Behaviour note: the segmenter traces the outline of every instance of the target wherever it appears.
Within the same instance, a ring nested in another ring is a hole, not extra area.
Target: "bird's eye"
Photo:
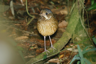
[[[45,14],[48,15],[48,13]]]

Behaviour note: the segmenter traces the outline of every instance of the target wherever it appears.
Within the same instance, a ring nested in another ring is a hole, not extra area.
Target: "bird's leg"
[[[51,45],[51,48],[53,48],[53,52],[55,48],[54,48],[52,44],[51,37],[49,36],[50,41]]]
[[[44,49],[46,52],[46,36],[44,36]]]
[[[44,36],[44,51],[45,49],[44,53],[45,51],[47,55],[48,55],[47,51],[48,52],[50,51],[46,50],[46,36]]]

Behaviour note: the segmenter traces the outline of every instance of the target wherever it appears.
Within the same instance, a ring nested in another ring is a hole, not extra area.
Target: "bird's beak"
[[[46,20],[51,19],[44,13],[40,14],[38,14],[42,17],[45,17]]]

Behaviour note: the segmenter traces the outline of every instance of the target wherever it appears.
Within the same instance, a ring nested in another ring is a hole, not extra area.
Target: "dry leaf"
[[[32,42],[36,42],[37,40],[37,38],[32,37],[32,39],[31,37],[29,41]],[[28,35],[29,35],[29,34],[28,33]]]
[[[35,44],[31,44],[33,45],[29,48],[29,51],[37,49],[39,47]]]
[[[63,54],[59,56],[60,59],[64,57],[64,54]]]
[[[26,36],[21,36],[14,39],[17,40],[24,40],[29,38]]]
[[[13,25],[20,26],[20,24],[19,24],[15,24]]]
[[[59,59],[51,59],[47,62],[49,63],[53,63],[60,64],[60,63]]]
[[[13,16],[9,16],[9,19],[13,20],[15,18]]]
[[[27,30],[28,26],[26,20],[21,20],[21,23],[22,29]]]
[[[68,11],[64,9],[62,9],[61,11],[60,9],[60,14],[67,15],[68,13]]]
[[[39,39],[36,40],[38,41],[37,44],[38,46],[43,47],[44,47],[44,41]]]
[[[36,53],[42,53],[44,50],[44,48],[40,48],[36,50]]]
[[[63,8],[54,9],[50,10],[55,14],[59,14],[66,15],[68,14],[67,7],[63,7]]]
[[[64,20],[58,24],[58,27],[61,28],[65,28],[68,24],[69,23]]]
[[[23,48],[24,48],[28,49],[30,46],[23,43],[18,43],[17,45]],[[28,44],[29,44],[29,43],[28,42]]]

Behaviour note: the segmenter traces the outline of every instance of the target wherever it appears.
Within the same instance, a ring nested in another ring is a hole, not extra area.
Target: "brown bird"
[[[41,9],[40,16],[40,17],[37,22],[37,30],[38,30],[40,34],[44,36],[44,51],[45,49],[44,53],[45,51],[47,55],[47,52],[50,52],[46,50],[46,36],[49,36],[50,41],[51,45],[51,48],[53,48],[53,51],[55,49],[52,44],[51,37],[50,36],[54,34],[56,31],[58,27],[58,22],[55,17],[54,17],[52,12],[50,11],[52,10],[47,9],[43,9],[42,11]]]

